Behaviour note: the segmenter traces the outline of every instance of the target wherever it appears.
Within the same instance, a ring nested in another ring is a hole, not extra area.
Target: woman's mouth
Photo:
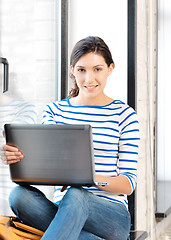
[[[91,90],[92,89],[96,88],[98,85],[92,85],[90,86],[83,86],[86,88]]]

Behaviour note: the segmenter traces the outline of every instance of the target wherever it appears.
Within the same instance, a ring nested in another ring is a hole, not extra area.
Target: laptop
[[[12,181],[21,185],[45,185],[76,186],[87,186],[100,185],[104,186],[109,183],[103,182],[95,182],[94,155],[93,150],[92,129],[90,125],[52,125],[30,124],[5,124],[4,129],[5,131],[6,143],[12,145],[19,147],[24,154],[24,158],[19,162],[10,164],[10,173]]]

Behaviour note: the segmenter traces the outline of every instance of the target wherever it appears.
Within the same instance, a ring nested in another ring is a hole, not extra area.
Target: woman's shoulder
[[[126,103],[120,100],[114,100],[114,102],[112,102],[116,105],[114,106],[118,106],[120,108],[121,114],[126,111],[130,112],[134,112],[136,111],[132,108],[134,107],[132,107]]]
[[[128,124],[130,122],[137,122],[138,124],[138,118],[135,110],[128,104],[120,100],[115,100],[114,102],[115,106],[118,110],[116,111],[118,111],[119,119],[119,124],[123,123]]]
[[[118,106],[120,106],[119,121],[119,125],[121,126],[125,125],[129,125],[130,123],[139,124],[138,117],[136,112],[134,108],[129,105],[128,104],[121,101],[118,101]]]
[[[46,106],[53,107],[66,106],[68,106],[68,99],[67,98],[65,99],[60,100],[56,101],[53,101],[47,104]]]
[[[118,111],[122,116],[122,113],[127,112],[131,112],[129,111],[135,112],[135,110],[130,106],[126,103],[121,100],[114,100],[112,103],[113,106],[117,109],[118,109]]]

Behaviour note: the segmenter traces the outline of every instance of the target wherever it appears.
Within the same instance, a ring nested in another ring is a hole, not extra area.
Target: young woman
[[[45,195],[35,188],[18,186],[11,192],[10,199],[10,206],[19,219],[25,223],[45,231],[45,233],[42,239],[54,240],[55,239],[61,240],[65,239],[70,240],[83,239],[87,240],[104,239],[125,240],[128,238],[130,229],[130,216],[128,209],[127,195],[131,194],[134,190],[136,185],[136,178],[139,135],[139,127],[136,114],[133,109],[124,103],[118,100],[114,100],[104,94],[104,90],[108,77],[112,72],[114,68],[114,63],[109,48],[101,38],[97,37],[88,37],[79,41],[75,46],[72,52],[70,65],[71,71],[71,76],[74,80],[74,87],[70,93],[69,98],[47,105],[44,111],[43,120],[43,124],[91,124],[93,132],[94,154],[95,161],[96,181],[101,181],[110,182],[107,186],[84,188],[75,188],[71,187],[66,189],[57,187],[54,196],[54,203],[48,200]],[[25,156],[22,152],[16,148],[5,145],[4,148],[8,165],[9,164],[19,161]]]

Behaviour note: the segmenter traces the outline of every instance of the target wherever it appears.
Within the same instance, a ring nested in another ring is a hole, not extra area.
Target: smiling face
[[[72,65],[71,67],[71,71],[75,78],[78,86],[79,88],[79,92],[78,99],[80,99],[82,103],[97,104],[102,104],[103,99],[106,99],[106,95],[104,93],[104,89],[106,85],[107,79],[108,76],[112,73],[114,66],[114,64],[112,64],[108,67],[103,56],[100,55],[92,52],[82,56],[77,62],[74,67]]]

